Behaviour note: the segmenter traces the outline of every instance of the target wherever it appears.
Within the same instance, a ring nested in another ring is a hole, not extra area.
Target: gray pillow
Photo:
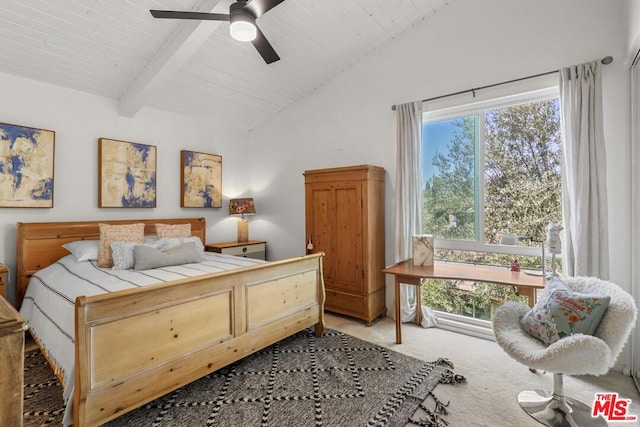
[[[191,242],[163,250],[156,249],[145,245],[138,245],[134,246],[134,255],[135,263],[134,270],[144,270],[169,266],[185,264],[201,261],[202,257],[197,249],[195,243]]]
[[[134,250],[135,246],[140,245],[139,243],[125,242],[111,242],[110,247],[112,251],[113,265],[112,270],[122,270],[135,268],[135,261]],[[141,245],[157,249],[162,249],[157,242],[145,243]]]

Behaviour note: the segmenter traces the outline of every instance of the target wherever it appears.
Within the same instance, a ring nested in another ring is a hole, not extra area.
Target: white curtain
[[[563,143],[563,211],[565,231],[565,244],[563,250],[563,273],[572,276],[595,276],[604,279],[609,279],[608,226],[606,186],[606,157],[603,128],[600,64],[596,61],[560,69],[560,78],[561,120]]]
[[[422,181],[421,176],[422,166],[422,102],[418,101],[397,106],[397,147],[395,189],[395,202],[393,210],[394,224],[394,263],[409,259],[412,253],[412,235],[417,234],[422,234]],[[401,321],[406,322],[415,320],[417,303],[415,287],[411,285],[403,285],[400,293],[401,303]],[[423,306],[422,326],[428,327],[435,325],[435,316],[432,311]]]
[[[639,59],[640,55],[640,51],[637,51],[630,70],[631,80],[631,164],[636,165],[640,163],[640,64]],[[631,336],[631,374],[635,381],[636,387],[640,390],[638,377],[640,373],[640,328],[636,327]],[[640,218],[640,171],[637,167],[633,167],[631,186],[632,218]],[[631,260],[638,260],[640,257],[640,226],[637,221],[632,221],[631,228]],[[640,263],[633,262],[631,281],[632,285],[631,290],[637,305],[640,300]]]

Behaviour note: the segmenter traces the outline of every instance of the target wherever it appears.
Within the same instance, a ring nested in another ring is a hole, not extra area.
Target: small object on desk
[[[520,267],[519,263],[517,259],[514,259],[514,260],[511,264],[510,270],[515,272],[519,272],[520,271]]]
[[[433,266],[434,256],[433,235],[414,235],[412,245],[413,249],[412,256],[414,265]]]

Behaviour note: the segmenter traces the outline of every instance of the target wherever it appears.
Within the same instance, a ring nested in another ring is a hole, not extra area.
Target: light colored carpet
[[[326,326],[405,354],[428,361],[444,356],[454,363],[456,373],[466,376],[466,381],[454,386],[443,384],[436,386],[436,395],[444,402],[451,401],[449,408],[451,414],[446,417],[450,427],[513,427],[534,427],[542,425],[523,412],[517,401],[519,391],[530,389],[552,390],[553,378],[551,373],[532,373],[524,366],[513,360],[494,342],[436,328],[424,329],[412,323],[404,323],[402,327],[403,344],[395,344],[395,321],[389,317],[376,320],[372,327],[365,327],[362,321],[327,313],[325,320]],[[591,407],[596,392],[618,392],[620,397],[631,399],[629,414],[640,416],[640,398],[632,378],[617,372],[611,372],[607,375],[599,377],[587,376],[574,377],[564,376],[564,389],[566,395],[580,400]],[[615,423],[621,427],[640,426],[640,423]]]

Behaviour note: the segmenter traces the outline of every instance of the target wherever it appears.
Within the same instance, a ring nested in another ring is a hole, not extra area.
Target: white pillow
[[[79,241],[74,241],[63,244],[62,246],[70,252],[76,257],[77,261],[81,261],[98,260],[99,240],[77,240]]]
[[[145,246],[156,249],[159,245],[157,242],[151,243],[144,243],[144,244],[128,242],[117,242],[111,242],[110,247],[112,251],[113,265],[112,270],[125,270],[134,268],[135,264],[134,247],[137,245]]]

